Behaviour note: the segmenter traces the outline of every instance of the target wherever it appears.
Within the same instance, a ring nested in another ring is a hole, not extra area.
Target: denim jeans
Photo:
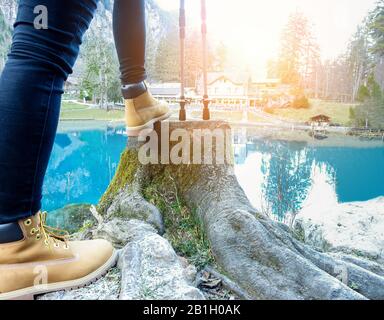
[[[115,0],[113,14],[113,29],[116,47],[120,65],[121,79],[123,85],[140,82],[146,79],[145,62],[146,23],[145,22],[145,0]]]
[[[10,53],[0,79],[0,224],[13,222],[33,215],[41,209],[42,189],[45,174],[52,149],[57,128],[64,84],[77,58],[84,33],[88,28],[97,7],[98,0],[19,0],[18,16],[14,26],[13,42]],[[141,81],[145,78],[144,61],[144,47],[145,32],[143,28],[144,23],[144,0],[118,0],[114,10],[132,10],[128,12],[116,12],[114,26],[118,49],[121,66],[123,83]],[[34,22],[36,15],[33,8],[40,5],[46,6],[48,11],[48,29],[35,29]],[[124,7],[123,3],[131,3]]]

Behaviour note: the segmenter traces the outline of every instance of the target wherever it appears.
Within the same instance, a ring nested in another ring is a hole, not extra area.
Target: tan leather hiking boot
[[[56,235],[60,230],[54,229],[45,225],[45,214],[39,213],[32,217],[18,222],[24,236],[20,241],[0,244],[0,300],[17,299],[33,299],[35,295],[55,291],[72,289],[85,286],[104,275],[116,262],[117,254],[111,244],[105,240],[73,241],[69,242],[66,235]]]
[[[153,128],[153,124],[159,121],[165,120],[171,116],[170,110],[167,104],[160,102],[153,98],[149,91],[147,91],[139,96],[135,98],[125,100],[125,115],[126,119],[127,131],[128,136],[138,136],[140,133],[140,131],[149,128]]]

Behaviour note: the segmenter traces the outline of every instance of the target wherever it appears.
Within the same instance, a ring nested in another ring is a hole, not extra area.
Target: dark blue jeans
[[[98,0],[20,0],[17,19],[14,28],[13,42],[8,59],[0,79],[0,224],[12,222],[33,215],[41,209],[42,189],[45,174],[52,149],[57,128],[64,83],[70,73],[78,55],[83,35],[88,28],[97,7]],[[139,48],[144,48],[144,36],[118,30],[130,30],[128,24],[138,25],[132,29],[145,28],[144,15],[144,0],[118,0],[114,10],[119,10],[119,3],[132,3],[122,8],[129,11],[114,26],[117,37],[116,42],[126,44],[117,47],[121,64],[123,83],[138,82],[145,78],[144,61],[144,50]],[[34,8],[42,4],[48,8],[48,29],[34,29],[35,17]]]

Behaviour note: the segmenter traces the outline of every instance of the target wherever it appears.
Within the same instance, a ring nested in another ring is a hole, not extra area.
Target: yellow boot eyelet
[[[55,243],[54,246],[54,248],[59,248],[61,246],[57,243]]]
[[[41,235],[39,234],[36,235],[36,240],[39,241],[41,239]]]
[[[31,235],[33,235],[37,233],[39,231],[37,229],[33,228],[32,228],[30,232]]]
[[[66,243],[66,246],[65,244],[63,248],[66,250],[70,249],[69,248],[69,247]]]
[[[32,220],[30,219],[28,219],[24,221],[25,226],[30,226],[32,224]]]

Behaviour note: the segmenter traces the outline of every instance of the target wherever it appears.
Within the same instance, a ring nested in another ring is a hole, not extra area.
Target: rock
[[[150,229],[147,224],[137,221],[129,221],[130,225],[128,232],[131,240],[121,253],[118,265],[122,273],[122,278],[120,299],[125,300],[141,300],[145,299],[168,300],[187,300],[204,299],[204,295],[199,290],[193,286],[192,282],[196,274],[196,270],[192,271],[192,266],[185,266],[175,252],[168,241],[157,234],[154,229]]]
[[[114,217],[121,218],[125,220],[129,220],[134,219],[143,221],[153,226],[157,229],[160,234],[164,234],[164,227],[162,218],[161,214],[157,208],[153,205],[146,201],[139,193],[135,192],[130,193],[128,192],[121,192],[115,197],[113,202],[107,210],[107,219]]]
[[[77,232],[85,226],[90,225],[94,225],[96,222],[96,220],[90,211],[91,205],[87,204],[72,204],[64,207],[60,209],[50,212],[47,217],[47,222],[50,226],[68,231],[69,233],[73,233]]]
[[[295,229],[301,236],[305,242],[323,251],[330,252],[340,252],[353,255],[375,261],[380,264],[384,264],[384,196],[376,199],[364,202],[342,203],[335,206],[322,208],[318,207],[310,206],[306,208],[298,215],[298,219],[295,223]]]
[[[60,291],[51,293],[38,297],[37,300],[117,300],[119,296],[120,290],[120,283],[121,279],[120,270],[117,268],[113,268],[103,277],[99,280],[92,284],[83,288],[73,290],[69,291]]]
[[[107,275],[96,282],[86,287],[70,291],[55,292],[39,297],[40,300],[108,300],[121,299],[126,300],[138,299],[142,300],[149,299],[162,300],[166,299],[175,300],[182,300],[205,299],[203,293],[193,285],[196,275],[196,268],[188,263],[186,259],[177,256],[169,242],[158,234],[156,229],[148,224],[138,220],[124,220],[116,218],[99,226],[92,231],[92,237],[104,238],[119,246],[125,246],[120,252],[118,264],[118,268],[113,268]]]
[[[157,233],[156,229],[150,225],[138,220],[126,220],[115,218],[111,220],[98,226],[96,229],[92,230],[92,238],[98,238],[105,239],[109,241],[117,248],[122,248],[130,242],[134,241],[134,236],[136,232],[151,233]]]

